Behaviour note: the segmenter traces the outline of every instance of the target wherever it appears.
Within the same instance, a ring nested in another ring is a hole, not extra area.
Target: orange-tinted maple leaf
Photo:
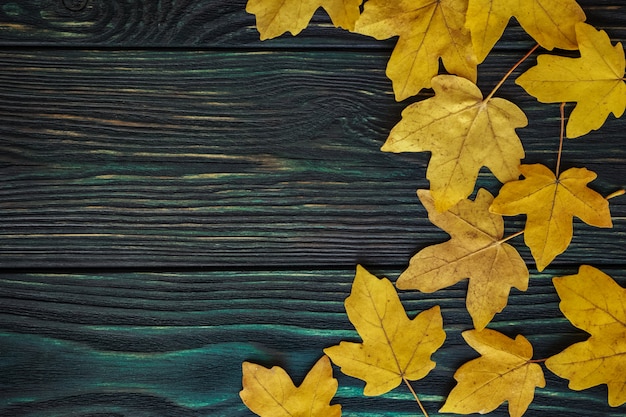
[[[533,353],[531,344],[523,336],[518,335],[514,340],[496,331],[489,329],[485,329],[481,331],[473,330],[463,332],[462,335],[468,344],[482,355],[462,365],[454,374],[457,384],[450,393],[440,412],[447,412],[464,414],[477,413],[484,414],[494,410],[505,401],[508,401],[509,413],[511,417],[518,417],[522,416],[534,398],[535,387],[544,387],[546,382],[540,365],[530,362]]]
[[[581,390],[605,383],[608,387],[608,404],[615,407],[626,403],[626,290],[618,285],[610,276],[591,266],[582,265],[578,274],[554,278],[553,282],[561,300],[560,309],[573,325],[591,334],[590,338],[585,341],[574,344],[546,361],[546,366],[554,373],[569,380],[569,388],[576,390]]]
[[[323,350],[331,359],[346,374],[365,381],[364,394],[370,396],[381,395],[395,388],[404,380],[418,380],[426,376],[436,365],[429,357],[444,343],[445,336],[439,305],[421,313],[411,321],[407,316],[394,287],[387,278],[379,279],[358,265],[350,296],[344,301],[347,313],[364,343],[343,342]]]
[[[449,233],[452,238],[447,242],[427,247],[419,252],[412,258],[409,266],[400,276],[396,284],[399,289],[416,289],[423,292],[432,292],[450,286],[463,279],[469,278],[466,304],[476,329],[482,330],[496,314],[506,306],[510,288],[515,287],[523,291],[527,289],[529,274],[524,262],[516,250],[510,245],[502,241],[504,226],[502,216],[488,212],[493,197],[487,190],[479,189],[475,201],[463,200],[451,209],[442,213],[435,210],[430,193],[426,190],[419,190],[418,195],[428,212],[431,222]]]
[[[471,31],[473,44],[479,62],[482,62],[503,33],[511,17],[516,17],[523,29],[529,34],[543,47],[550,50],[556,47],[563,49],[578,49],[574,25],[585,20],[585,15],[581,7],[573,0],[469,0],[466,25]]]
[[[477,74],[477,65],[472,46],[469,30],[465,28],[465,16],[467,8],[467,0],[417,0],[413,1],[395,0],[369,0],[365,4],[363,13],[356,23],[354,31],[379,39],[385,39],[395,36],[399,38],[389,61],[386,73],[393,83],[396,100],[400,101],[418,93],[421,89],[431,87],[431,78],[439,72],[439,57],[448,72],[475,81]]]
[[[321,7],[325,9],[331,18],[335,26],[351,30],[354,29],[354,25],[359,16],[362,0],[248,0],[246,12],[256,15],[257,28],[260,33],[261,40],[277,37],[288,31],[294,35],[296,35],[305,28],[316,10]]]
[[[337,380],[332,377],[332,368],[328,357],[323,356],[311,369],[300,386],[296,388],[289,376],[282,368],[275,366],[270,369],[248,362],[243,362],[243,388],[240,392],[240,396],[246,406],[253,412],[262,417],[341,417],[341,405],[328,405],[337,391]]]
[[[598,31],[588,24],[580,23],[575,26],[580,48],[580,58],[570,58],[547,55],[539,55],[538,64],[521,75],[516,82],[540,101],[548,103],[559,102],[573,102],[577,103],[568,120],[566,135],[570,138],[581,136],[601,127],[610,113],[620,118],[626,107],[626,86],[624,82],[625,64],[625,57],[621,42],[613,46],[607,34],[603,31]]]
[[[524,155],[524,150],[514,128],[526,126],[528,120],[520,108],[508,101],[500,98],[483,99],[482,93],[474,83],[463,78],[450,75],[440,75],[432,79],[432,86],[435,92],[434,97],[409,105],[402,113],[402,119],[391,131],[381,150],[391,152],[414,152],[431,151],[431,158],[426,175],[429,180],[436,208],[441,211],[445,211],[473,192],[478,174],[482,166],[487,166],[501,182],[506,182],[519,178],[519,164]]]
[[[560,174],[559,178],[545,166],[540,164],[520,166],[524,179],[504,184],[491,206],[491,212],[507,215],[527,214],[527,219],[524,234],[525,243],[529,247],[537,265],[537,269],[541,271],[558,255],[565,251],[570,244],[573,234],[573,215],[590,225],[598,227],[613,227],[608,202],[600,194],[585,186],[596,178],[596,174],[584,168],[572,168]]]

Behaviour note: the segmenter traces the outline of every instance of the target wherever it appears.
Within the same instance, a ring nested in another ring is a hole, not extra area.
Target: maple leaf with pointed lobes
[[[612,227],[612,223],[608,201],[586,185],[598,176],[585,168],[572,168],[560,174],[557,180],[554,173],[542,164],[533,164],[520,166],[524,179],[504,184],[491,206],[490,210],[495,213],[510,215],[527,214],[527,219],[524,231],[524,239],[536,262],[537,268],[540,272],[557,256],[566,250],[570,243],[573,235],[573,217],[575,216],[592,226],[607,228]]]
[[[364,394],[370,396],[381,395],[395,388],[404,380],[418,380],[426,376],[436,365],[429,357],[444,343],[445,336],[439,305],[421,313],[411,321],[407,316],[394,287],[387,278],[379,279],[358,265],[351,293],[345,302],[347,314],[362,339],[363,343],[342,342],[338,345],[324,349],[324,353],[346,374],[365,381]]]
[[[569,389],[581,390],[605,383],[608,387],[608,402],[610,406],[616,407],[626,403],[626,290],[618,285],[610,276],[591,266],[582,265],[578,274],[554,278],[553,282],[561,300],[560,309],[573,325],[591,334],[588,340],[574,344],[546,361],[546,366],[557,375],[569,380]]]
[[[311,369],[300,386],[295,387],[290,377],[282,368],[275,366],[270,369],[248,362],[243,362],[243,390],[239,392],[241,399],[250,410],[262,417],[341,417],[341,405],[328,405],[337,391],[337,380],[332,377],[332,367],[328,358],[324,355]]]
[[[431,222],[449,233],[452,238],[447,242],[427,247],[419,252],[411,259],[409,267],[402,273],[395,285],[400,289],[414,289],[424,292],[433,292],[452,285],[463,279],[469,278],[466,304],[476,329],[481,330],[490,322],[492,318],[506,306],[511,286],[525,292],[528,285],[529,273],[524,261],[512,246],[501,241],[504,229],[502,216],[488,212],[493,196],[487,191],[480,188],[474,201],[464,199],[448,211],[441,213],[435,210],[430,192],[426,190],[418,190],[418,196],[427,210]]]
[[[432,79],[432,86],[435,92],[434,97],[409,105],[402,113],[402,119],[391,131],[387,140],[381,149],[388,152],[414,152],[431,151],[431,156],[426,175],[430,182],[430,186],[437,210],[445,211],[467,197],[473,192],[478,174],[482,166],[487,166],[501,182],[508,182],[520,177],[519,164],[525,154],[521,142],[515,132],[515,128],[527,126],[527,118],[521,109],[509,101],[499,98],[491,98],[485,101],[477,86],[469,80],[450,75],[440,75]]]
[[[529,341],[519,334],[514,340],[496,331],[489,329],[485,329],[481,331],[471,330],[462,333],[463,337],[469,345],[481,354],[481,356],[462,365],[454,374],[457,384],[450,393],[440,412],[445,412],[465,414],[476,413],[484,414],[494,410],[505,401],[508,401],[509,413],[511,417],[518,417],[522,416],[534,398],[535,387],[545,387],[544,375],[540,365],[531,362],[533,351]]]
[[[315,11],[321,7],[326,10],[335,26],[350,30],[354,29],[354,25],[359,16],[362,0],[248,0],[246,7],[247,12],[256,15],[257,28],[260,33],[261,40],[277,37],[288,31],[295,36],[307,26]]]
[[[575,26],[580,49],[580,58],[571,58],[547,55],[540,55],[537,60],[537,65],[529,69],[515,81],[529,93],[543,103],[568,102],[577,102],[576,106],[571,113],[567,124],[566,135],[569,138],[579,137],[601,127],[611,112],[617,117],[621,117],[626,107],[626,86],[624,82],[625,64],[625,57],[621,42],[613,46],[606,32],[596,30],[588,24],[580,23]]]
[[[363,13],[356,23],[354,32],[380,39],[385,39],[395,36],[400,36],[387,65],[386,75],[392,80],[396,99],[400,101],[416,94],[423,88],[430,88],[432,79],[439,71],[439,57],[448,72],[475,81],[477,76],[477,63],[473,50],[469,30],[465,28],[465,16],[467,8],[467,0],[417,0],[413,1],[395,0],[369,0],[365,4]]]
[[[469,0],[466,25],[471,32],[473,45],[477,56],[478,62],[482,62],[502,35],[511,17],[515,17],[527,33],[531,36],[543,47],[549,50],[556,48],[573,50],[578,49],[578,45],[574,28],[576,23],[584,21],[586,17],[581,7],[573,0]]]

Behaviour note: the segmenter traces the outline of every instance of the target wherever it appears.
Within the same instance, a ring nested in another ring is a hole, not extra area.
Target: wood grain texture
[[[59,415],[172,416],[251,416],[237,396],[241,383],[241,362],[245,360],[284,367],[299,382],[324,348],[344,340],[359,340],[344,311],[343,300],[349,295],[354,269],[348,270],[308,270],[237,272],[98,274],[3,274],[0,278],[0,350],[4,359],[0,363],[0,414],[14,417]],[[587,336],[564,320],[558,309],[558,297],[550,282],[553,275],[576,273],[574,268],[533,275],[528,292],[514,291],[508,307],[489,326],[511,336],[522,332],[535,347],[534,358],[544,358]],[[444,347],[433,356],[439,366],[423,380],[413,384],[433,417],[454,383],[452,376],[458,366],[477,355],[462,339],[459,332],[472,327],[463,303],[467,283],[463,282],[432,295],[405,291],[400,295],[410,316],[436,305],[441,305],[447,337]],[[538,390],[527,416],[577,415],[584,408],[586,416],[622,416],[624,409],[607,407],[605,386],[578,392],[568,390],[567,383],[546,370],[547,388]],[[420,413],[409,392],[403,386],[379,398],[362,397],[363,382],[343,375],[335,368],[340,387],[335,401],[343,404],[344,416],[414,416]],[[623,270],[604,269],[624,287],[626,280]],[[493,417],[508,415],[505,407],[498,408]],[[394,281],[399,271],[386,271]],[[380,277],[386,272],[374,269]]]
[[[417,249],[446,240],[448,236],[428,222],[414,190],[429,186],[424,178],[429,154],[384,154],[379,149],[407,103],[395,103],[384,69],[395,39],[379,42],[332,28],[323,12],[316,13],[311,27],[298,36],[259,42],[252,15],[245,13],[245,0],[84,0],[4,0],[0,0],[0,417],[252,416],[239,399],[242,360],[282,366],[299,382],[328,345],[358,338],[343,309],[357,262],[394,280]],[[586,337],[560,314],[551,276],[575,273],[580,262],[598,266],[626,287],[623,241],[626,237],[626,197],[611,199],[614,229],[595,229],[576,221],[573,245],[542,275],[533,270],[528,292],[513,291],[507,307],[490,326],[510,336],[523,333],[535,347],[535,358],[545,358]],[[436,356],[438,367],[415,387],[432,417],[452,387],[454,370],[477,354],[463,342],[460,332],[472,326],[464,305],[466,282],[433,294],[403,293],[402,298],[410,314],[441,304],[448,339]],[[626,186],[624,172],[626,119],[610,118],[600,131],[566,143],[562,167],[586,166],[600,176],[591,186],[605,195]],[[528,153],[525,162],[554,165],[558,144],[559,106],[538,104],[510,80],[497,94],[522,106],[532,123],[518,132]],[[527,416],[623,416],[625,407],[609,408],[605,386],[574,393],[566,383],[546,370],[547,388],[538,391]],[[363,398],[362,383],[335,370],[344,417],[391,417],[420,415],[410,393],[402,387],[380,398]],[[481,67],[479,84],[486,94],[533,43],[513,21],[496,51]],[[626,4],[618,0],[580,0],[591,24],[607,30],[613,41],[626,41]],[[499,186],[485,169],[477,184],[496,192]],[[508,233],[519,231],[524,219],[507,219]],[[519,237],[511,242],[532,262]],[[507,416],[505,406],[491,415]],[[534,64],[531,58],[516,74]]]
[[[193,0],[80,0],[0,0],[0,45],[111,47],[210,47],[297,48],[392,48],[395,40],[380,42],[333,28],[326,13],[319,11],[315,16],[310,26],[295,38],[288,34],[268,42],[259,42],[254,16],[245,12],[245,0],[224,1],[216,0],[197,1]],[[626,6],[621,0],[579,0],[578,2],[585,10],[588,22],[608,31],[614,41],[626,40]],[[501,49],[529,49],[533,42],[514,21],[497,47]],[[69,4],[84,3],[84,7],[65,7],[64,2]]]
[[[379,150],[391,127],[398,121],[404,104],[394,102],[384,71],[385,52],[228,52],[20,50],[0,53],[0,162],[0,265],[6,268],[87,267],[344,265],[365,261],[402,266],[418,248],[447,239],[445,234],[429,223],[414,191],[429,186],[424,178],[428,153],[389,155]],[[603,129],[582,139],[566,142],[563,166],[586,166],[600,175],[592,185],[605,194],[625,186],[623,173],[626,150],[622,145],[626,120],[610,117]],[[558,139],[558,106],[540,105],[511,82],[498,94],[515,101],[526,111],[532,123],[518,132],[527,150],[527,162],[554,164]],[[614,229],[595,229],[578,222],[573,246],[556,261],[562,264],[589,260],[611,264],[622,251],[619,239],[626,231],[626,198],[611,200]],[[494,55],[483,67],[481,84],[486,92],[519,57],[518,53]],[[496,192],[498,187],[486,169],[478,184]],[[508,222],[513,232],[522,228],[521,217]],[[598,143],[597,152],[589,153],[589,143]]]

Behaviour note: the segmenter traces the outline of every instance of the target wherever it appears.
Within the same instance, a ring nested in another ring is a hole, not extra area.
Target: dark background
[[[0,416],[252,416],[239,399],[242,360],[283,366],[298,384],[325,348],[343,339],[359,340],[343,309],[357,262],[394,282],[412,255],[425,246],[447,240],[447,234],[429,223],[414,191],[429,187],[424,175],[429,153],[393,155],[378,150],[405,106],[429,93],[396,104],[384,69],[395,40],[377,41],[333,28],[322,11],[302,34],[261,42],[243,0],[21,0],[0,2]],[[562,317],[551,277],[576,273],[580,263],[595,265],[625,286],[626,197],[611,199],[614,229],[597,229],[575,220],[573,244],[543,274],[537,272],[521,237],[512,241],[530,265],[531,278],[528,292],[512,291],[508,307],[488,326],[512,337],[522,332],[535,347],[535,358],[545,358],[588,336]],[[453,371],[476,354],[459,335],[473,326],[464,306],[466,281],[433,294],[401,293],[410,315],[440,304],[448,340],[434,356],[439,366],[414,386],[430,415],[434,417],[454,384]],[[599,175],[590,186],[605,195],[625,186],[624,120],[610,116],[603,129],[565,143],[562,167],[585,166]],[[555,165],[559,131],[559,105],[542,105],[527,94],[510,79],[497,95],[516,102],[527,114],[531,124],[518,132],[527,152],[525,162]],[[625,407],[609,408],[605,385],[576,393],[546,369],[547,388],[538,390],[527,416],[623,416]],[[416,416],[421,412],[404,386],[378,398],[362,397],[363,383],[335,371],[344,416]],[[501,42],[479,70],[479,86],[487,94],[510,67],[535,44],[513,21]],[[590,24],[607,31],[614,43],[626,39],[626,2],[581,0]],[[477,184],[497,193],[499,185],[485,169]],[[507,218],[507,234],[522,230],[524,218]],[[535,54],[516,71],[514,77],[535,63]],[[508,416],[505,405],[491,415]]]

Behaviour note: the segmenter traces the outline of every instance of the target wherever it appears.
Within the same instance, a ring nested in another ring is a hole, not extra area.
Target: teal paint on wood
[[[232,391],[240,382],[240,376],[237,370],[243,360],[252,357],[262,357],[263,353],[249,343],[213,343],[201,348],[159,353],[131,353],[94,351],[80,344],[43,337],[5,333],[0,336],[3,353],[12,357],[11,364],[3,366],[3,374],[9,376],[14,380],[21,379],[25,383],[18,388],[14,385],[3,387],[3,396],[11,399],[5,403],[5,409],[28,401],[49,401],[61,397],[83,395],[87,393],[127,392],[144,392],[159,398],[166,399],[184,408],[197,409],[216,406],[223,401],[233,402],[237,392]],[[22,372],[22,378],[16,375]]]
[[[245,1],[75,1],[0,1],[0,415],[13,417],[80,416],[252,416],[238,398],[242,360],[282,366],[299,382],[327,345],[358,338],[342,307],[349,292],[355,264],[361,262],[394,280],[416,250],[449,237],[428,222],[414,190],[428,186],[423,176],[429,154],[386,155],[378,150],[407,103],[395,103],[384,69],[395,40],[379,42],[330,28],[325,13],[317,13],[310,28],[299,35],[259,43],[253,16],[245,14]],[[527,250],[521,250],[531,269],[530,289],[525,293],[513,290],[507,307],[489,326],[511,336],[522,333],[533,343],[536,358],[544,358],[587,336],[561,316],[550,276],[573,273],[582,261],[606,270],[624,287],[625,197],[611,200],[615,228],[598,230],[576,222],[573,244],[545,274],[536,274]],[[410,315],[439,303],[448,335],[444,349],[434,355],[439,367],[414,386],[433,417],[453,384],[453,370],[476,355],[459,334],[472,326],[464,306],[466,282],[432,294],[401,293]],[[592,186],[605,195],[624,186],[624,120],[611,117],[600,131],[566,143],[562,168],[584,165],[600,174]],[[567,389],[567,383],[546,370],[547,388],[539,391],[526,416],[623,416],[625,407],[609,408],[604,386],[578,392]],[[558,137],[559,107],[537,104],[510,80],[497,94],[521,105],[532,124],[519,132],[527,152],[526,162],[554,165]],[[409,392],[401,387],[379,398],[362,397],[362,383],[335,371],[344,416],[414,416],[420,413]],[[533,43],[513,22],[493,55],[481,66],[480,87],[487,93]],[[614,42],[626,40],[625,4],[617,0],[580,1],[591,23],[608,31]],[[484,170],[478,184],[494,191],[499,187]],[[511,234],[522,227],[522,218],[506,222]],[[503,405],[492,416],[507,416]],[[531,58],[517,73],[534,64]],[[521,237],[511,242],[521,248]]]
[[[38,52],[14,50],[0,53],[0,120],[2,175],[0,182],[0,263],[5,267],[134,267],[350,265],[363,261],[402,266],[417,249],[445,239],[447,235],[428,222],[414,190],[429,187],[424,177],[428,153],[392,155],[379,151],[405,104],[395,102],[383,70],[387,55],[381,52],[313,51],[239,52],[42,50]],[[621,145],[625,119],[609,118],[605,127],[583,139],[566,142],[563,167],[584,165],[600,175],[591,185],[605,194],[626,186],[622,173],[626,150]],[[510,81],[498,94],[516,101],[528,114],[531,125],[518,131],[527,151],[526,161],[554,164],[558,138],[558,106],[538,104]],[[624,235],[625,198],[611,200],[615,228],[598,230],[578,222],[572,248],[555,260],[562,265],[587,260],[611,263],[614,259],[614,237]],[[511,65],[520,57],[517,52],[493,55],[483,66],[481,85],[486,93],[502,76],[501,62]],[[478,184],[496,193],[498,185],[485,169]],[[520,218],[508,222],[513,232],[523,227]],[[605,145],[590,155],[588,147],[591,142]]]
[[[103,414],[117,408],[120,415],[144,415],[249,416],[236,396],[240,388],[240,363],[245,360],[283,367],[300,380],[324,348],[344,340],[359,340],[344,311],[343,301],[349,293],[354,269],[321,271],[311,270],[237,272],[66,274],[4,274],[0,282],[0,383],[3,387],[0,414],[16,416],[46,415],[63,410],[64,414],[87,415],[95,410]],[[552,355],[571,343],[585,339],[587,335],[571,326],[559,313],[557,296],[551,284],[551,276],[572,273],[568,270],[554,270],[533,276],[527,293],[514,291],[510,304],[489,326],[511,336],[523,331],[535,348],[535,359]],[[433,416],[452,385],[452,374],[460,364],[477,356],[463,341],[459,332],[472,326],[464,307],[465,282],[434,294],[400,293],[410,317],[438,303],[442,308],[447,339],[443,349],[433,355],[439,366],[415,386]],[[566,388],[566,383],[546,371],[548,387],[539,391],[528,415],[571,415],[584,406],[590,416],[619,416],[622,410],[609,408],[603,401],[607,392],[601,387],[574,393]],[[344,415],[415,415],[415,403],[403,386],[379,398],[362,397],[362,383],[334,371],[340,382],[337,401],[344,404]],[[606,270],[622,285],[626,285],[623,270]],[[392,280],[400,273],[396,269],[388,274]],[[503,408],[493,415],[506,415]]]

